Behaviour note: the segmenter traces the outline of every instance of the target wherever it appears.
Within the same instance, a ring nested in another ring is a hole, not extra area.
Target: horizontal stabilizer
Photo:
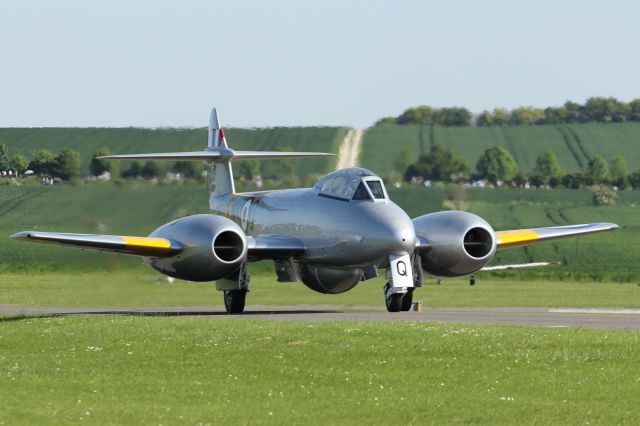
[[[593,223],[587,224],[547,227],[502,231],[496,232],[497,244],[497,248],[501,249],[520,246],[547,241],[557,239],[573,237],[588,234],[613,230],[620,227],[612,223]]]
[[[320,157],[335,156],[331,153],[313,152],[262,151],[236,151],[226,148],[209,150],[186,152],[153,153],[141,154],[127,154],[103,156],[97,158],[102,160],[104,159],[108,160],[112,159],[121,160],[159,160],[182,161],[201,161],[216,162],[217,160],[232,161],[236,160],[267,159],[300,158],[305,157]]]
[[[182,251],[182,247],[176,242],[163,238],[138,237],[90,234],[80,234],[45,232],[36,232],[26,231],[14,234],[11,238],[33,242],[66,246],[90,250],[115,252],[125,254],[152,257],[163,257],[172,256]]]

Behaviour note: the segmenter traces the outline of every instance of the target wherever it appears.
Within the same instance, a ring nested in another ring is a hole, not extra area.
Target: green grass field
[[[590,123],[577,125],[542,126],[468,127],[438,127],[411,125],[402,126],[392,125],[383,125],[374,127],[367,130],[360,159],[363,166],[371,169],[382,175],[394,174],[401,176],[404,171],[394,170],[394,161],[401,150],[407,150],[413,159],[428,151],[431,144],[436,143],[450,148],[461,155],[473,168],[484,149],[497,145],[503,145],[512,153],[520,168],[527,174],[533,170],[536,158],[541,152],[550,151],[556,154],[560,167],[566,172],[573,172],[583,170],[594,155],[599,154],[609,160],[619,155],[624,157],[631,172],[640,169],[640,123],[624,123],[608,124]]]
[[[411,323],[292,322],[233,318],[116,316],[110,317],[0,317],[0,422],[4,424],[62,424],[86,422],[97,424],[527,424],[635,424],[640,413],[636,396],[640,390],[640,336],[635,332]]]

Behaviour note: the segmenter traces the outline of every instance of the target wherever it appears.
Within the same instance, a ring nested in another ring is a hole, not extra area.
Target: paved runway
[[[503,324],[549,327],[573,327],[615,329],[631,329],[640,330],[640,309],[560,308],[528,308],[514,307],[470,308],[455,307],[447,308],[423,308],[422,312],[389,313],[373,307],[338,307],[334,305],[266,306],[250,305],[244,314],[234,316],[238,318],[257,318],[283,320],[314,321],[331,321],[335,320],[354,321],[406,321],[454,323]],[[214,318],[228,317],[221,308],[164,307],[160,308],[81,308],[21,307],[9,305],[0,305],[0,314],[35,316],[62,315],[120,315],[207,316]]]

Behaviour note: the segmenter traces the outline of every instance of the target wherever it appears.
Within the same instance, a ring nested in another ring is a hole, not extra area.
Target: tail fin
[[[208,133],[208,149],[219,148],[228,148],[223,128],[221,127],[216,108],[213,108],[211,112],[210,117]]]
[[[217,161],[208,163],[209,188],[210,196],[215,197],[222,196],[235,193],[235,187],[233,177],[232,165],[229,157],[222,157]],[[228,151],[228,145],[225,137],[224,130],[221,125],[216,108],[213,108],[210,114],[208,133],[208,144],[207,151]]]

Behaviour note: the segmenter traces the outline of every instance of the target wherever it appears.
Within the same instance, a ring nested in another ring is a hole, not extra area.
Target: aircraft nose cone
[[[395,218],[395,220],[386,221],[377,225],[374,229],[370,230],[370,235],[375,235],[375,245],[381,252],[385,256],[392,254],[398,255],[407,253],[411,254],[415,249],[416,236],[413,224],[409,219],[403,220],[399,218]]]
[[[415,251],[416,237],[413,223],[406,213],[394,204],[382,205],[371,205],[364,204],[359,212],[358,220],[353,223],[352,228],[357,229],[362,238],[359,243],[357,252],[350,253],[354,258],[358,257],[359,261],[352,261],[358,263],[365,261],[379,262],[391,255],[398,255],[411,254]]]
[[[407,222],[409,223],[397,224],[391,228],[391,236],[390,240],[393,241],[393,249],[399,252],[409,253],[413,253],[415,246],[416,237],[414,228],[412,222]]]

